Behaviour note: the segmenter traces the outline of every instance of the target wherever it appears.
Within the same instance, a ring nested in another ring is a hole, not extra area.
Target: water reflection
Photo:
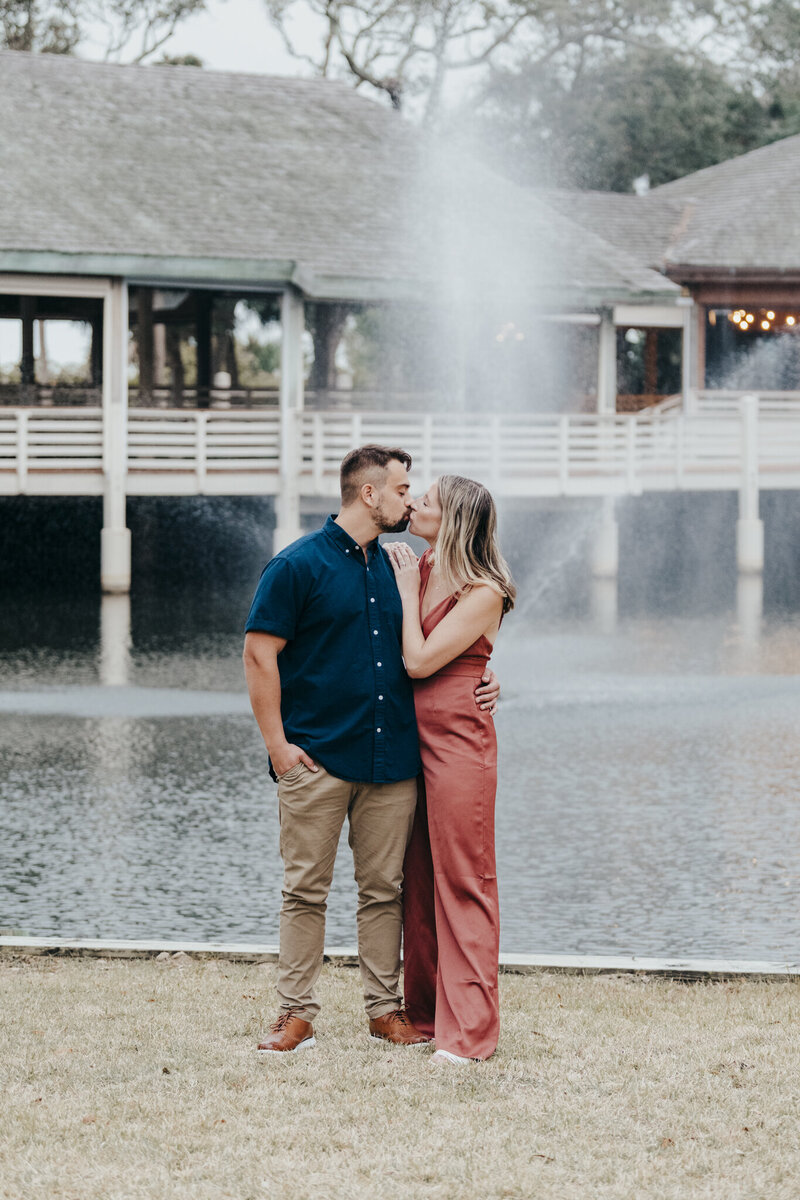
[[[504,950],[798,957],[797,894],[800,877],[800,750],[800,622],[764,617],[757,588],[740,591],[736,612],[694,620],[622,620],[610,589],[596,595],[593,623],[543,627],[510,620],[495,657],[506,695],[498,717],[501,763],[497,821]],[[250,589],[245,586],[202,603],[172,595],[95,600],[95,635],[87,636],[85,610],[69,634],[69,607],[30,613],[39,639],[25,638],[21,623],[0,623],[0,857],[0,926],[35,934],[275,941],[281,880],[274,787],[267,778],[263,744],[249,713],[241,676],[241,619]],[[329,907],[329,943],[354,941],[352,867],[344,846]]]
[[[607,578],[593,577],[591,585],[591,597],[593,622],[598,632],[605,634],[610,634],[614,632],[617,626],[618,618],[618,582],[616,577]]]
[[[100,682],[106,686],[123,686],[129,682],[131,639],[131,602],[129,594],[105,595],[101,596],[100,631]]]
[[[738,634],[742,655],[742,669],[758,669],[761,628],[763,613],[763,577],[759,574],[739,574],[737,581],[737,614]]]

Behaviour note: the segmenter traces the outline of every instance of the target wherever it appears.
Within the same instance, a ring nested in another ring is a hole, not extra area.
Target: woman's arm
[[[488,584],[475,585],[459,599],[454,607],[438,624],[427,639],[423,635],[419,613],[419,593],[420,581],[418,563],[413,553],[401,543],[395,543],[388,547],[403,607],[402,649],[407,672],[413,678],[426,678],[467,650],[479,637],[493,629],[499,622],[502,611],[502,595]]]

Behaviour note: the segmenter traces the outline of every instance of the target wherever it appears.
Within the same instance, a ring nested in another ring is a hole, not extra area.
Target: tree
[[[205,7],[205,0],[58,0],[0,0],[0,48],[51,53],[70,54],[89,33],[100,32],[106,59],[142,63],[151,58],[172,36],[182,20]]]
[[[280,31],[290,52],[324,76],[345,75],[385,93],[397,109],[407,97],[416,101],[424,122],[430,122],[439,116],[447,79],[455,72],[478,71],[499,58],[522,54],[544,61],[556,58],[589,37],[646,40],[670,14],[675,0],[502,0],[498,4],[479,0],[302,0],[318,18],[319,44],[311,53],[301,53],[291,36],[289,19],[301,0],[265,0],[269,15]]]
[[[153,65],[184,66],[202,68],[204,61],[194,54],[176,55],[171,56],[165,54]]]
[[[688,45],[697,53],[724,64],[729,73],[753,72],[754,66],[771,70],[793,63],[800,30],[800,0],[687,0],[374,0],[265,0],[269,15],[281,33],[290,52],[324,76],[350,77],[357,87],[366,84],[388,96],[394,107],[411,107],[427,124],[439,118],[448,83],[454,75],[470,73],[481,82],[491,68],[546,72],[560,81],[572,79],[613,47],[657,50],[662,45],[684,54]],[[318,42],[310,51],[300,51],[291,33],[291,19],[300,6],[317,16]]]
[[[365,83],[385,94],[395,108],[400,108],[408,94],[428,93],[423,108],[428,119],[438,106],[447,71],[475,64],[511,36],[523,13],[514,0],[506,13],[468,0],[304,0],[318,20],[319,44],[311,53],[300,52],[291,35],[289,19],[298,5],[298,0],[266,0],[268,13],[281,34],[289,52],[312,67],[320,76],[350,75],[358,86]]]
[[[742,153],[779,137],[800,131],[800,94],[795,83],[784,77],[781,94],[734,83],[722,67],[698,56],[689,56],[663,46],[657,49],[625,48],[624,52],[607,51],[590,66],[569,76],[535,66],[516,72],[497,72],[485,90],[476,123],[474,107],[470,114],[471,125],[478,124],[493,162],[521,182],[628,191],[636,177],[647,174],[653,186]]]
[[[33,0],[0,0],[0,25],[3,49],[65,54],[71,53],[80,39],[80,30],[73,4],[68,0],[62,3],[57,2],[41,4]]]

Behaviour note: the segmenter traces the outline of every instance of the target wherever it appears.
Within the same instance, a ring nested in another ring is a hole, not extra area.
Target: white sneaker
[[[475,1062],[480,1062],[481,1060],[476,1058],[464,1057],[456,1055],[443,1049],[438,1049],[433,1054],[430,1059],[431,1064],[442,1064],[451,1063],[459,1065],[468,1065]]]

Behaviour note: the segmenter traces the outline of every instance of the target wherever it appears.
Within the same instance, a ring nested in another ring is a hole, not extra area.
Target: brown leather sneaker
[[[269,1035],[258,1046],[258,1054],[290,1053],[314,1047],[316,1043],[312,1024],[299,1017],[290,1009],[280,1013],[277,1019],[271,1027]]]
[[[369,1028],[371,1037],[377,1040],[385,1040],[398,1045],[421,1046],[429,1043],[433,1040],[426,1035],[422,1034],[411,1022],[404,1009],[400,1009],[369,1020]]]

